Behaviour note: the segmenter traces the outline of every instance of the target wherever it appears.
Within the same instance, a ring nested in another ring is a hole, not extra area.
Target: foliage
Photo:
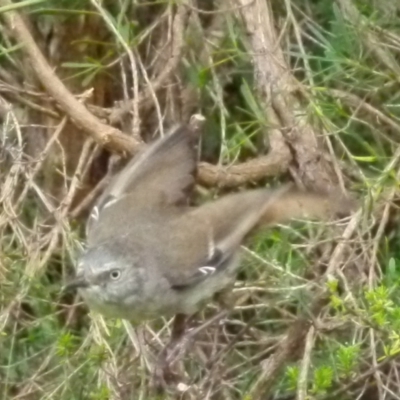
[[[390,1],[287,1],[273,10],[282,49],[295,77],[301,84],[303,114],[325,139],[324,144],[347,186],[365,196],[356,232],[349,240],[359,246],[343,262],[326,281],[319,279],[329,262],[323,254],[338,241],[336,227],[301,221],[260,233],[244,252],[243,266],[234,289],[236,306],[225,320],[202,331],[177,370],[188,387],[186,398],[233,399],[254,399],[254,387],[266,364],[300,314],[310,316],[310,306],[319,290],[327,290],[330,299],[314,319],[315,331],[308,355],[301,345],[284,363],[272,385],[271,399],[289,399],[303,392],[307,399],[395,398],[399,390],[398,358],[400,351],[399,265],[400,261],[397,211],[400,127],[399,89],[400,52],[399,5]],[[8,30],[0,27],[0,120],[2,124],[0,148],[0,349],[0,399],[152,399],[149,379],[154,360],[171,333],[167,320],[152,321],[136,330],[123,321],[107,321],[90,313],[77,297],[60,292],[63,284],[72,275],[80,244],[84,241],[83,226],[90,203],[88,198],[107,171],[110,153],[93,144],[70,121],[62,121],[64,113],[36,82],[21,52],[21,43],[12,42]],[[101,118],[109,119],[116,102],[133,96],[134,70],[125,46],[132,50],[138,72],[139,89],[145,91],[170,64],[166,54],[173,42],[173,16],[180,1],[119,2],[32,0],[14,4],[29,17],[36,41],[66,86],[95,112],[102,112]],[[167,125],[186,114],[200,109],[207,119],[202,147],[202,159],[212,163],[238,164],[268,153],[274,123],[255,89],[257,81],[249,53],[249,36],[226,2],[189,1],[191,15],[186,22],[180,59],[164,86],[157,92],[161,113]],[[151,140],[159,131],[157,108],[141,104],[142,138]],[[201,201],[225,192],[216,188],[200,188]],[[130,112],[126,119],[115,123],[128,134],[133,130]],[[216,313],[216,304],[210,304],[199,318],[200,322]],[[358,13],[357,21],[350,19],[343,4],[351,4]],[[277,176],[257,183],[266,186],[289,177]],[[10,9],[0,2],[0,14]],[[174,393],[164,398],[178,398]]]

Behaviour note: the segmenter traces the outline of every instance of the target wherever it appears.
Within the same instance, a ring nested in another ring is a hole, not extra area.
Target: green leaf
[[[357,364],[359,358],[360,348],[360,344],[348,345],[350,346],[341,345],[336,354],[336,358],[338,366],[339,371],[341,371],[345,376],[349,376],[353,372],[355,367]]]
[[[328,366],[321,366],[314,371],[313,382],[313,386],[311,390],[314,394],[320,393],[324,393],[332,386],[333,376],[333,371],[332,367]]]

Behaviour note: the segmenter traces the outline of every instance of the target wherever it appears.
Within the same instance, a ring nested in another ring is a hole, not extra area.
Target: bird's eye
[[[118,280],[119,279],[121,275],[121,271],[119,270],[114,270],[110,272],[110,275],[111,279],[116,280]]]

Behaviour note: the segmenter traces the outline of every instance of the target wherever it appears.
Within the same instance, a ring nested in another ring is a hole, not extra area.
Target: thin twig
[[[296,395],[297,400],[305,400],[307,395],[308,378],[308,374],[310,366],[311,360],[311,353],[314,345],[315,333],[315,327],[311,326],[307,334],[305,341],[305,346],[303,358],[300,367],[300,371],[298,379],[297,397]]]

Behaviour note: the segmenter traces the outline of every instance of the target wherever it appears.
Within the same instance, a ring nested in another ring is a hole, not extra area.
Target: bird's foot
[[[173,367],[183,354],[186,346],[179,342],[169,343],[163,350],[157,359],[154,369],[152,378],[153,386],[158,392],[162,392],[166,390],[171,384],[178,383],[181,379],[180,375],[173,371]]]

